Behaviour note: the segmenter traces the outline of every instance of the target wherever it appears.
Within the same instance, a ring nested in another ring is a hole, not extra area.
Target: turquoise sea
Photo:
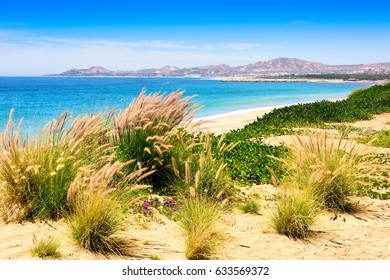
[[[30,135],[35,135],[48,122],[57,117],[64,111],[68,111],[74,115],[97,112],[113,108],[124,109],[138,94],[144,88],[149,92],[168,92],[180,89],[185,90],[185,96],[197,95],[193,100],[204,107],[197,113],[196,117],[203,117],[262,107],[276,106],[313,101],[346,97],[352,90],[363,87],[370,87],[370,83],[257,83],[223,82],[215,80],[179,78],[87,78],[31,77],[0,77],[0,129],[3,130],[6,126],[11,108],[15,108],[14,117],[15,122],[23,117],[22,129]]]

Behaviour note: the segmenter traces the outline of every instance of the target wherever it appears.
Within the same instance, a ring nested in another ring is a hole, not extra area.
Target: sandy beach
[[[201,129],[208,132],[218,134],[226,133],[232,130],[241,128],[250,123],[254,121],[259,117],[261,117],[265,114],[271,112],[274,108],[285,107],[283,106],[276,106],[272,107],[266,107],[244,110],[231,112],[229,113],[217,115],[196,119],[195,121],[207,121],[203,126],[202,124]]]
[[[201,125],[201,129],[210,133],[220,134],[229,132],[231,130],[243,128],[244,126],[253,122],[258,118],[261,118],[264,114],[268,113],[277,108],[280,108],[297,104],[297,103],[293,104],[288,104],[277,106],[262,107],[258,108],[248,109],[235,111],[223,114],[221,114],[200,118],[194,120],[194,122],[201,121],[206,121],[206,124]],[[338,101],[345,99],[346,98],[338,98],[329,100],[333,102]],[[314,100],[309,102],[303,102],[299,104],[315,102]]]

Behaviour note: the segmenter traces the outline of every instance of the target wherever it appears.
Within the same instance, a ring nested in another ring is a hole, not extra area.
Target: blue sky
[[[0,0],[0,75],[37,75],[62,72],[70,68],[86,68],[93,65],[98,65],[115,70],[132,70],[170,65],[185,67],[214,64],[241,65],[281,57],[292,57],[331,64],[351,64],[385,62],[390,62],[390,17],[387,12],[390,8],[390,1],[281,1],[210,1],[168,1],[132,1],[118,0],[104,1],[60,0],[42,1]]]

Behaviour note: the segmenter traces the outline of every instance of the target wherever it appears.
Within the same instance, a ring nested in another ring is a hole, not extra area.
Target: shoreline
[[[218,80],[222,82],[253,82],[266,83],[271,82],[278,83],[370,83],[374,84],[381,85],[385,84],[389,82],[389,80],[354,80],[356,79],[350,80],[337,79],[307,78],[270,78],[252,77],[248,77],[242,76],[244,77],[216,77],[212,79]]]
[[[218,134],[226,133],[232,130],[238,129],[242,128],[275,109],[300,104],[311,103],[317,101],[310,101],[306,102],[294,103],[289,104],[270,106],[247,109],[237,110],[219,114],[203,117],[195,118],[193,121],[194,123],[202,121],[206,122],[200,126],[200,129],[206,132]],[[346,99],[347,97],[344,98],[330,99],[327,100],[332,102],[339,101]]]

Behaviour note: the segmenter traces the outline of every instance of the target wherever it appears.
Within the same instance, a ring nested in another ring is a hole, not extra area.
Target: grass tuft
[[[172,150],[173,146],[171,142],[175,137],[175,129],[179,126],[184,126],[190,122],[193,118],[194,114],[197,109],[197,105],[191,102],[192,97],[186,97],[182,98],[184,91],[178,91],[172,92],[166,95],[158,93],[148,94],[143,90],[138,97],[121,113],[115,118],[114,122],[115,132],[113,136],[113,141],[116,146],[116,154],[119,161],[126,162],[133,159],[136,161],[130,165],[124,170],[129,173],[133,172],[138,166],[144,167],[153,172],[143,179],[143,183],[153,185],[154,191],[163,191],[175,178],[175,172],[171,166]]]
[[[308,237],[313,234],[311,228],[315,221],[318,211],[315,202],[307,192],[299,191],[298,190],[285,192],[277,199],[276,208],[272,211],[271,218],[271,226],[279,233],[295,239],[303,239]]]
[[[75,205],[73,214],[69,217],[68,222],[72,238],[82,247],[93,252],[97,253],[121,255],[125,255],[127,246],[125,241],[118,238],[116,234],[123,230],[125,224],[124,213],[119,200],[114,194],[105,194],[101,192],[93,192],[95,193],[83,194],[78,194],[75,199]]]
[[[299,183],[299,187],[311,191],[318,204],[323,208],[327,210],[344,211],[355,211],[357,206],[353,203],[352,198],[363,175],[372,172],[376,168],[376,164],[369,157],[369,149],[362,149],[358,147],[355,141],[346,138],[340,133],[339,137],[333,138],[329,136],[325,133],[317,133],[313,136],[296,136],[294,142],[290,147],[293,154],[292,166],[296,174],[293,180]]]
[[[224,239],[224,234],[217,224],[222,214],[222,210],[219,202],[216,202],[201,196],[197,196],[186,199],[183,203],[182,208],[179,213],[179,223],[184,232],[186,240],[185,245],[185,257],[190,260],[204,260],[211,259],[215,257],[218,249],[221,245]]]
[[[58,239],[50,237],[48,238],[37,241],[35,236],[34,234],[33,242],[34,244],[30,249],[32,256],[36,256],[42,258],[59,258],[61,255],[58,249],[60,245],[60,243]]]
[[[245,213],[255,214],[259,214],[260,212],[260,204],[257,202],[253,200],[248,200],[243,204],[239,206],[239,209]]]

